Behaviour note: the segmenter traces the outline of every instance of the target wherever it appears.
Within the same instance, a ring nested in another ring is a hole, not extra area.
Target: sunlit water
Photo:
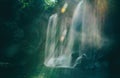
[[[99,20],[91,6],[85,1],[87,0],[80,0],[80,1],[77,5],[74,11],[71,23],[69,29],[67,26],[67,22],[66,22],[63,17],[63,22],[62,20],[61,25],[58,25],[59,21],[58,20],[59,16],[57,13],[50,16],[48,24],[46,40],[45,53],[45,60],[44,62],[45,66],[50,67],[58,67],[73,68],[78,64],[80,64],[83,58],[92,59],[90,58],[95,59],[94,56],[94,51],[102,47],[104,39],[102,38],[101,33],[101,25],[100,20]],[[90,50],[93,49],[95,50]]]

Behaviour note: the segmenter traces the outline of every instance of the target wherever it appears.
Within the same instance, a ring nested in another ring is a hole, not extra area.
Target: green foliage
[[[45,9],[47,9],[51,7],[54,7],[58,2],[58,0],[44,0],[45,4]]]
[[[19,0],[22,5],[21,9],[22,8],[23,9],[29,6],[30,6],[30,4],[34,1],[32,0]]]

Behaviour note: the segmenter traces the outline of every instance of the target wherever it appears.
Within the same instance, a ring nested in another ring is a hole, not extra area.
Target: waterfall
[[[69,67],[70,65],[70,56],[69,52],[66,52],[64,46],[65,48],[65,44],[63,44],[63,42],[67,32],[66,26],[64,25],[66,25],[64,21],[61,25],[62,26],[58,28],[58,24],[57,26],[58,20],[57,22],[58,18],[58,14],[53,14],[49,19],[47,31],[46,43],[45,52],[45,59],[44,64],[49,67],[57,67],[55,66],[60,67]],[[60,36],[57,35],[59,35],[58,31],[60,32]],[[60,39],[57,38],[59,37]]]
[[[53,66],[54,66],[54,62],[53,64],[54,61],[52,61],[56,59],[52,59],[55,57],[55,52],[54,54],[56,44],[55,40],[56,36],[56,32],[57,18],[58,18],[57,14],[53,14],[49,19],[47,31],[47,34],[45,46],[45,60],[44,64],[47,66],[50,66],[48,65]]]
[[[95,50],[100,48],[102,44],[102,39],[100,31],[101,26],[100,28],[100,22],[93,9],[92,10],[92,5],[91,5],[85,0],[80,0],[75,9],[73,14],[72,21],[70,25],[70,29],[68,29],[66,25],[66,20],[61,21],[61,25],[58,25],[58,18],[59,18],[57,13],[50,16],[48,24],[46,40],[45,55],[45,60],[44,62],[45,66],[50,67],[59,67],[72,68],[76,66],[81,63],[83,63],[80,61],[87,59],[91,59],[92,57],[92,60],[95,59],[94,56],[95,53],[94,52]],[[63,18],[65,19],[65,17]],[[91,50],[92,49],[94,50]]]

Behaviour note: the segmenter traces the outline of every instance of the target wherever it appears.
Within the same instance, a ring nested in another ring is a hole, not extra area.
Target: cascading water
[[[70,26],[69,30],[66,25],[66,21],[64,20],[62,22],[60,27],[58,24],[58,15],[57,13],[50,16],[47,31],[46,41],[45,54],[45,60],[44,62],[45,66],[50,67],[59,67],[72,68],[76,66],[82,62],[80,61],[87,57],[87,59],[95,58],[94,57],[94,51],[92,51],[88,48],[96,48],[96,49],[100,48],[102,44],[102,40],[100,30],[100,23],[98,19],[92,9],[92,6],[88,5],[90,4],[87,4],[86,0],[80,0],[80,1],[77,6],[75,10],[73,15],[72,22],[70,25]],[[65,17],[63,18],[65,19]]]
[[[49,20],[47,32],[46,46],[45,51],[45,60],[44,64],[49,67],[57,67],[55,66],[60,67],[69,67],[70,65],[70,58],[71,60],[70,54],[72,53],[66,52],[65,53],[64,47],[65,49],[65,44],[64,46],[63,42],[67,32],[66,28],[64,26],[65,24],[63,23],[59,31],[61,36],[59,40],[57,35],[59,35],[58,31],[57,28],[58,30],[57,24],[58,16],[57,14],[53,14],[50,18]]]

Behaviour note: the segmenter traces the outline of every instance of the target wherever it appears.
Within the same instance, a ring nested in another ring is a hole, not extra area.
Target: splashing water
[[[100,21],[94,12],[92,8],[85,0],[81,0],[78,4],[73,14],[72,22],[70,26],[70,29],[67,28],[66,22],[67,21],[63,20],[60,27],[58,24],[58,15],[57,13],[50,16],[47,31],[46,41],[45,54],[45,60],[44,62],[45,66],[50,67],[60,67],[71,68],[75,67],[78,63],[81,63],[82,58],[84,58],[86,57],[90,59],[91,58],[93,58],[93,55],[91,55],[95,53],[91,52],[87,52],[89,51],[89,48],[94,48],[98,49],[102,46],[102,42],[103,38],[101,37],[100,28]]]

